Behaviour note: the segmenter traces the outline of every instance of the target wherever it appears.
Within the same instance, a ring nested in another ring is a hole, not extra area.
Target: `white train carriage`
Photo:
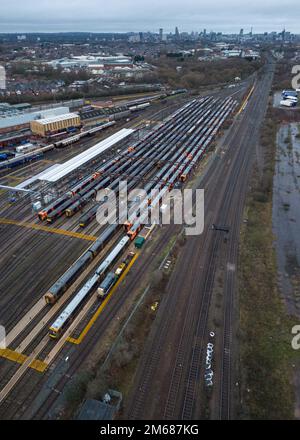
[[[93,276],[87,281],[68,305],[59,316],[54,323],[50,326],[49,331],[49,336],[54,339],[56,339],[60,337],[65,327],[70,321],[81,305],[91,292],[95,290],[97,286],[103,279],[106,273],[117,258],[121,253],[127,246],[129,242],[129,237],[124,237],[114,248],[107,257],[100,265]]]
[[[95,274],[82,288],[78,293],[59,316],[56,320],[51,326],[49,330],[49,336],[55,339],[59,338],[65,326],[72,318],[74,314],[83,301],[92,290],[97,286],[99,279],[99,275]]]

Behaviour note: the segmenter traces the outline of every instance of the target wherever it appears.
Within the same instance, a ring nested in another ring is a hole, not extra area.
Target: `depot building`
[[[50,134],[59,132],[67,129],[73,127],[77,127],[81,126],[81,121],[79,115],[72,113],[61,115],[38,120],[31,121],[30,126],[32,133],[41,136],[47,136]]]

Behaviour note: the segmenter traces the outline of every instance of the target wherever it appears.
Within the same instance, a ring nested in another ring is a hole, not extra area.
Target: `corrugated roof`
[[[17,189],[21,189],[25,188],[32,183],[38,180],[42,174],[45,174],[45,172],[50,172],[50,170],[52,171],[61,165],[59,164],[55,164],[51,166],[47,168],[47,169],[40,173],[27,179],[16,186]]]
[[[43,119],[38,120],[35,122],[41,123],[39,124],[45,125],[56,122],[63,121],[73,118],[78,118],[79,116],[78,114],[74,113],[67,113],[69,114],[58,115],[60,116],[55,116]]]
[[[114,145],[127,137],[135,131],[132,129],[126,129],[124,128],[100,142],[95,145],[87,150],[64,163],[59,165],[54,171],[50,171],[45,173],[39,176],[39,180],[51,182],[56,182],[64,177],[81,166],[93,159]]]
[[[2,117],[0,116],[0,129],[18,125],[27,124],[34,120],[41,120],[46,117],[48,118],[57,116],[63,114],[65,115],[70,109],[67,107],[58,107],[49,109],[36,111],[25,113],[20,113],[15,111],[16,114],[12,116],[11,115]]]

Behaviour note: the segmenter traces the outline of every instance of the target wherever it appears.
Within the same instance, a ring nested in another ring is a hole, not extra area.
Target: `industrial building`
[[[108,64],[109,65],[132,65],[133,63],[131,58],[126,56],[121,55],[115,56],[101,56],[97,55],[97,56],[90,55],[88,56],[74,56],[70,58],[64,58],[52,61],[47,63],[48,64],[55,68],[59,66],[64,69],[69,68],[79,68],[77,67],[85,68],[87,67],[92,68],[96,65],[100,65],[104,66]]]
[[[7,133],[27,128],[28,130],[30,127],[30,122],[34,120],[40,120],[45,118],[49,118],[55,116],[64,115],[69,112],[69,107],[64,106],[64,107],[49,108],[44,110],[34,110],[32,109],[19,111],[21,110],[15,106],[11,106],[7,104],[0,104],[0,133]]]
[[[32,121],[31,120],[30,126],[32,133],[43,137],[53,133],[59,132],[67,129],[73,127],[81,127],[81,121],[79,115],[71,113],[66,114],[48,118]]]

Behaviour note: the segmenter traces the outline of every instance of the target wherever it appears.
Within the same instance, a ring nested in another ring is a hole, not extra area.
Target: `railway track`
[[[229,245],[229,254],[228,263],[232,264],[237,262],[238,246],[240,225],[243,209],[249,174],[253,157],[249,144],[247,149],[240,144],[240,153],[236,160],[238,165],[234,169],[233,175],[228,185],[224,202],[220,211],[221,213],[218,223],[220,224],[231,225],[232,234]],[[219,407],[221,412],[221,418],[229,419],[231,412],[231,357],[232,335],[232,313],[235,289],[234,291],[235,271],[231,270],[226,270],[226,289],[224,293],[225,303],[222,360],[220,387],[221,390]],[[193,350],[193,354],[191,359],[189,376],[182,413],[182,419],[187,420],[191,420],[193,415],[193,404],[197,383],[194,373],[198,365],[203,365],[205,334],[208,334],[207,323],[207,319],[209,311],[210,295],[204,297],[204,304],[201,305],[204,309],[204,314],[200,313],[195,337],[198,341],[201,340],[202,354],[200,349]],[[253,139],[253,131],[250,123],[241,139]],[[258,107],[262,107],[260,101],[255,101],[249,105],[251,111],[258,116]],[[220,242],[219,237],[216,237],[212,257],[216,261],[215,256]],[[215,274],[215,265],[213,270],[210,268],[207,275],[206,280],[211,280],[211,273]],[[265,83],[261,83],[261,90],[268,94],[268,87],[265,91]],[[240,189],[238,193],[236,190],[236,186]],[[211,293],[213,286],[213,282],[211,282]]]
[[[168,291],[170,290],[169,301],[160,307],[160,316],[156,316],[160,324],[155,330],[155,334],[145,351],[143,365],[140,369],[142,375],[138,377],[139,386],[137,391],[133,396],[128,415],[129,419],[138,419],[143,417],[143,411],[145,402],[151,391],[151,387],[155,380],[155,373],[157,369],[158,362],[161,358],[168,333],[171,328],[174,316],[179,314],[177,307],[178,299],[173,293],[173,286],[175,287],[177,283],[177,273],[185,274],[185,285],[181,288],[186,291],[195,292],[197,281],[190,266],[190,261],[199,261],[204,249],[203,247],[194,245],[190,250],[188,255],[185,255],[183,260],[179,261],[177,267],[174,268],[174,272],[173,283],[171,279]],[[200,295],[195,295],[191,294],[184,308],[186,312],[183,327],[180,333],[177,333],[176,337],[179,341],[179,345],[176,356],[173,363],[173,369],[169,373],[171,378],[171,382],[166,403],[164,407],[164,414],[165,418],[171,419],[175,418],[175,410],[178,403],[177,398],[181,384],[185,362],[190,353],[191,344],[190,342],[193,338],[192,326],[195,310],[198,310],[200,306]],[[210,231],[205,230],[205,237],[207,237]],[[213,258],[209,264],[213,265]],[[163,315],[165,319],[159,319]],[[206,238],[202,240],[205,244]],[[207,177],[211,180],[211,175]]]
[[[204,249],[199,245],[197,254],[190,258],[200,259],[201,254],[206,253],[209,255],[209,259],[204,269],[205,276],[202,290],[202,296],[197,295],[199,297],[196,308],[191,308],[191,314],[186,316],[186,320],[191,326],[194,310],[199,310],[199,317],[196,321],[196,330],[189,329],[189,333],[185,334],[185,326],[183,330],[178,351],[179,356],[176,360],[176,366],[173,373],[165,408],[165,418],[176,418],[175,410],[181,411],[180,418],[184,420],[191,420],[193,416],[195,395],[200,378],[201,367],[204,356],[204,344],[207,333],[207,322],[213,289],[218,257],[218,253],[221,242],[221,235],[217,233],[211,244],[210,249]],[[180,385],[180,381],[176,371],[178,365],[185,363],[186,359],[190,359],[189,364],[189,369],[186,380],[182,379],[184,383],[184,394],[182,408],[178,409],[178,396]],[[219,197],[218,210],[223,212],[231,197],[231,193],[225,183],[223,191]],[[191,291],[196,292],[199,287],[199,281],[196,277],[191,287]],[[192,348],[191,353],[185,348],[189,346],[188,341],[192,341]],[[203,241],[211,240],[209,237],[209,231],[206,231],[206,235]],[[210,194],[210,201],[212,201],[213,191]],[[229,181],[227,178],[227,184],[229,187]],[[235,186],[230,184],[231,188]]]
[[[75,367],[74,372],[81,364],[81,362],[76,363],[76,360],[73,365],[73,362],[71,368]],[[34,393],[31,392],[27,397],[29,399],[31,398]],[[122,306],[123,302],[122,302],[118,305],[118,309]],[[59,383],[59,387],[62,386],[63,388],[64,383]],[[89,345],[87,342],[87,346],[86,350],[88,350]],[[122,297],[120,301],[124,301],[124,299]],[[46,251],[46,249],[47,248],[43,247],[44,251]],[[93,345],[93,343],[91,343],[91,348]],[[33,253],[35,250],[36,249],[33,249]],[[62,382],[65,380],[63,379],[62,379]],[[87,341],[89,341],[88,338]],[[71,370],[69,371],[74,371],[72,370]],[[95,344],[95,339],[94,342]],[[85,343],[84,346],[85,348]],[[59,245],[58,247],[60,247]],[[55,398],[54,400],[56,400]],[[161,247],[161,244],[160,245]],[[84,355],[85,357],[85,354]],[[27,372],[26,373],[27,375]]]
[[[203,369],[204,343],[208,332],[207,323],[216,267],[221,240],[220,235],[216,234],[213,239],[205,272],[203,294],[194,311],[194,316],[200,308],[194,334],[190,328],[194,325],[191,310],[198,301],[189,299],[185,307],[186,312],[184,321],[179,321],[181,313],[179,313],[178,322],[183,322],[181,333],[177,332],[176,337],[178,342],[176,354],[169,363],[174,366],[168,371],[170,383],[166,400],[162,395],[159,406],[166,419],[180,418],[186,420],[190,420],[194,417],[195,405],[195,396],[203,391],[200,373]],[[232,227],[239,231],[239,223],[232,218],[241,219],[243,204],[243,198],[237,195],[236,186],[244,180],[244,193],[247,186],[247,174],[251,167],[249,162],[252,152],[248,141],[247,150],[243,143],[243,139],[252,139],[252,131],[253,127],[249,127],[246,120],[227,141],[228,143],[238,138],[239,144],[233,146],[238,150],[232,152],[229,162],[234,163],[235,167],[231,167],[232,171],[222,183],[221,188],[226,188],[225,196],[221,197],[222,203],[214,212],[220,212],[218,222],[223,223],[229,220]],[[167,344],[171,344],[171,339],[166,343],[166,337],[171,327],[171,323],[168,319],[168,315],[164,315],[162,322],[156,333],[155,343],[145,350],[144,360],[141,365],[138,377],[138,385],[130,401],[128,412],[129,417],[135,419],[146,417],[157,417],[158,411],[154,411],[149,402],[151,394],[150,384],[159,383],[159,379],[155,379],[155,369],[150,366],[156,364],[156,370],[160,369],[162,353]],[[228,281],[228,290],[232,293],[228,297],[224,314],[225,328],[223,339],[223,358],[222,369],[223,375],[219,382],[221,389],[219,405],[224,414],[230,414],[231,369],[229,348],[232,340],[231,325],[234,294],[233,284],[234,274],[230,274],[232,278]],[[263,107],[258,100],[259,92],[268,94],[265,81],[261,81],[255,99],[248,104],[247,113],[253,112],[255,119],[258,107]],[[184,276],[184,286],[180,289],[185,289],[185,284],[195,294],[195,282],[188,275],[183,265],[179,270]],[[230,261],[236,258],[238,247],[238,231],[233,240],[233,251],[230,256]],[[198,260],[199,255],[194,246],[192,259]],[[172,315],[172,303],[168,303],[168,312]],[[257,121],[253,119],[253,126],[257,126]],[[230,169],[226,169],[227,175]],[[231,210],[235,210],[234,215]]]
[[[4,320],[9,332],[10,324],[17,321],[24,310],[24,303],[20,299],[18,294],[13,296],[13,301],[7,301],[5,305],[1,309],[1,315]],[[39,260],[46,251],[47,246],[44,242],[43,234],[40,234],[33,242],[30,237],[26,241],[25,247],[29,255],[39,255]],[[28,203],[24,202],[23,206],[19,204],[9,209],[3,214],[13,216],[13,218],[25,220],[25,216],[23,211],[23,207],[28,216],[26,220],[32,220],[32,216],[31,212],[28,208]],[[15,267],[22,267],[22,259],[24,258],[22,254],[18,255],[14,265],[12,265],[4,270],[5,278],[3,276],[3,284],[5,279],[10,280],[14,279],[13,284],[18,282],[15,275]],[[15,246],[16,248],[20,245],[19,241],[24,237],[21,231],[12,235],[12,240],[8,240],[6,234],[6,246],[11,247]],[[57,241],[56,243],[52,243],[51,250],[57,255],[61,254],[60,248],[62,244]],[[43,281],[43,271],[35,273],[35,279],[39,279]],[[34,301],[33,297],[31,301],[26,303],[25,311],[30,308]],[[60,227],[66,227],[66,222],[65,219],[60,223]],[[68,228],[68,229],[72,229],[72,221]],[[77,224],[75,228],[73,229],[78,230],[79,226]],[[66,244],[69,240],[65,240]],[[79,249],[83,249],[83,245],[82,247]]]
[[[80,369],[88,355],[99,341],[99,334],[103,334],[108,327],[110,322],[113,320],[128,298],[132,289],[136,286],[136,280],[141,278],[149,266],[149,259],[151,256],[148,258],[144,258],[140,264],[136,272],[126,285],[126,294],[125,292],[117,294],[117,298],[114,303],[109,306],[105,316],[94,325],[84,343],[78,352],[73,351],[72,356],[72,363],[66,373],[56,385],[56,392],[52,393],[45,404],[41,405],[40,409],[33,415],[33,418],[38,420],[48,418],[49,413],[59,396],[58,391],[62,392],[65,386],[70,379]],[[168,243],[174,232],[174,228],[168,228],[163,235],[161,240],[157,242],[151,252],[152,255],[161,252]]]
[[[231,348],[233,339],[234,296],[236,284],[235,272],[231,270],[226,270],[224,295],[225,301],[223,324],[223,344],[220,373],[219,413],[220,420],[230,420],[232,415],[232,375]],[[248,154],[243,163],[243,170],[244,179],[241,183],[241,195],[239,204],[234,203],[238,208],[234,213],[230,212],[234,219],[233,224],[234,237],[230,242],[228,249],[227,260],[230,264],[237,264],[239,247],[239,234],[243,212],[244,201],[246,196],[248,182],[250,175],[251,167],[249,167],[248,162],[252,163],[254,158],[248,148]],[[273,79],[274,70],[272,64],[269,66],[270,72],[270,78],[267,76],[262,87],[261,99],[259,113],[259,119],[262,121],[265,115],[269,92]],[[254,125],[252,135],[254,139],[258,139],[258,129],[256,134]]]

